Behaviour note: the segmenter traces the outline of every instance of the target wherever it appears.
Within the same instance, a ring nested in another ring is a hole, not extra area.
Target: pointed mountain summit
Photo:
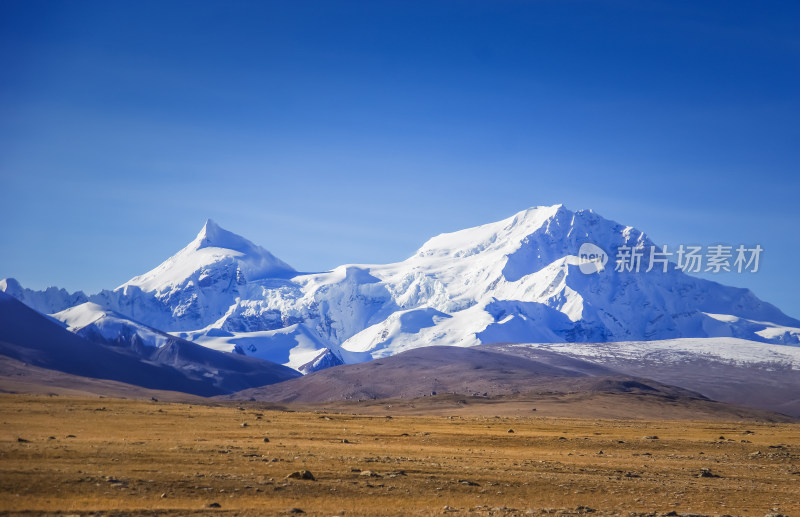
[[[213,219],[207,219],[203,227],[191,244],[195,249],[212,248],[226,249],[247,255],[251,255],[255,253],[264,253],[264,249],[241,236],[222,228]],[[284,268],[290,266],[283,264]]]
[[[285,279],[298,275],[294,269],[265,249],[238,235],[224,229],[209,219],[198,234],[189,244],[151,271],[135,277],[112,291],[103,291],[91,297],[90,301],[163,331],[183,331],[203,328],[223,317],[251,287],[272,279]]]
[[[242,284],[271,277],[287,277],[295,273],[294,269],[265,249],[238,235],[222,228],[209,218],[199,233],[186,247],[149,272],[133,278],[118,288],[118,291],[132,285],[146,292],[163,292],[185,285],[189,282],[205,287],[215,283],[220,274],[227,277],[233,272],[235,282]]]

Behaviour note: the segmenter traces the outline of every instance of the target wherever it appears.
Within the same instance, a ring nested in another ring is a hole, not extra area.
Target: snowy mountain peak
[[[21,292],[23,288],[19,282],[14,278],[5,278],[0,281],[0,291],[6,292],[10,295],[16,297],[17,293]]]
[[[265,249],[234,233],[224,229],[212,220],[208,219],[196,237],[184,248],[154,269],[129,281],[118,288],[119,290],[129,286],[138,286],[143,292],[162,291],[178,286],[184,286],[189,282],[202,286],[209,286],[223,272],[228,276],[233,276],[234,283],[243,283],[275,276],[280,277],[291,276],[295,271],[291,266],[277,258]]]
[[[196,245],[196,249],[208,248],[211,247],[225,249],[247,253],[257,247],[250,241],[240,236],[222,228],[212,219],[208,219],[192,243]]]
[[[428,240],[417,252],[416,257],[442,257],[463,258],[487,251],[510,251],[518,246],[523,238],[539,229],[549,221],[561,214],[571,213],[561,204],[550,206],[538,206],[521,211],[510,217],[496,222],[454,232],[441,234]]]
[[[60,289],[55,287],[50,287],[41,291],[35,291],[24,287],[14,278],[5,278],[0,281],[0,292],[4,292],[40,312],[47,314],[60,311],[71,306],[87,301],[86,295],[80,291],[74,293],[70,293],[64,289]]]

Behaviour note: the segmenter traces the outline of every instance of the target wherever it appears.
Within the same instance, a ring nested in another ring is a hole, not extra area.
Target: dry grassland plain
[[[209,405],[101,398],[0,394],[0,515],[285,515],[468,515],[616,514],[800,515],[800,429],[797,424],[747,422],[583,419],[540,416],[397,416],[340,414],[332,411],[289,411],[254,403]],[[308,470],[314,479],[297,479],[286,476]]]

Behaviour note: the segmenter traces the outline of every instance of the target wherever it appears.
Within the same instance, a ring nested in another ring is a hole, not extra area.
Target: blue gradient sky
[[[0,277],[13,276],[32,289],[53,285],[89,291],[112,288],[158,264],[193,238],[207,217],[269,249],[300,270],[322,270],[347,262],[401,261],[432,235],[501,219],[530,206],[564,202],[570,209],[587,208],[647,232],[657,243],[760,244],[765,249],[759,274],[715,276],[721,282],[748,287],[792,316],[800,317],[800,209],[800,2],[484,1],[381,2],[35,1],[0,2]]]

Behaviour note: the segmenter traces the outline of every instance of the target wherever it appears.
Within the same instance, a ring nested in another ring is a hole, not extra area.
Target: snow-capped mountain
[[[152,327],[218,350],[236,351],[307,371],[342,362],[348,363],[391,355],[407,349],[433,345],[469,346],[495,342],[610,342],[684,338],[733,337],[766,343],[799,344],[800,323],[745,289],[735,288],[687,275],[671,264],[666,271],[616,272],[612,264],[596,274],[583,274],[578,251],[583,243],[595,243],[612,257],[619,246],[653,245],[649,238],[637,229],[602,218],[590,210],[571,211],[560,205],[527,209],[501,221],[432,238],[407,260],[388,265],[344,265],[323,273],[302,275],[267,251],[209,221],[191,243],[161,265],[115,289],[87,297],[89,302]],[[26,299],[50,299],[44,294],[24,291]],[[61,311],[63,302],[53,296],[52,306]],[[64,312],[55,317],[67,322]]]
[[[347,339],[342,347],[352,351],[370,352],[373,356],[392,355],[398,351],[419,346],[420,342],[465,346],[495,342],[600,342],[724,336],[787,344],[798,344],[800,321],[788,317],[777,308],[756,298],[749,290],[730,287],[685,274],[673,264],[665,271],[616,272],[612,266],[588,276],[580,271],[579,249],[584,242],[595,243],[612,255],[618,247],[643,245],[648,251],[654,243],[641,231],[607,220],[588,210],[573,212],[560,205],[527,210],[501,222],[434,237],[413,256],[400,264],[370,268],[370,273],[383,280],[401,311]]]
[[[64,289],[60,289],[56,287],[49,287],[45,290],[39,291],[23,288],[18,281],[13,278],[0,279],[0,290],[24,303],[28,306],[44,314],[51,314],[88,301],[87,296],[81,291],[74,293],[70,293]]]
[[[178,340],[173,336],[139,323],[127,317],[104,308],[96,303],[87,302],[51,315],[57,320],[65,324],[68,330],[91,341],[129,348],[141,351],[143,347],[160,348]]]
[[[285,276],[294,276],[295,270],[263,248],[242,237],[221,228],[214,221],[209,219],[192,242],[173,256],[149,272],[134,278],[122,285],[118,290],[131,286],[137,287],[144,292],[158,292],[163,299],[166,293],[178,293],[190,287],[207,288],[223,279],[230,280],[239,285],[267,278]]]
[[[240,299],[247,299],[249,292],[248,284],[254,285],[268,278],[282,278],[297,275],[293,268],[264,249],[237,235],[220,228],[214,221],[208,220],[196,237],[185,247],[154,269],[127,282],[113,291],[104,291],[91,297],[91,301],[161,329],[170,331],[191,330],[202,328],[223,317]]]

